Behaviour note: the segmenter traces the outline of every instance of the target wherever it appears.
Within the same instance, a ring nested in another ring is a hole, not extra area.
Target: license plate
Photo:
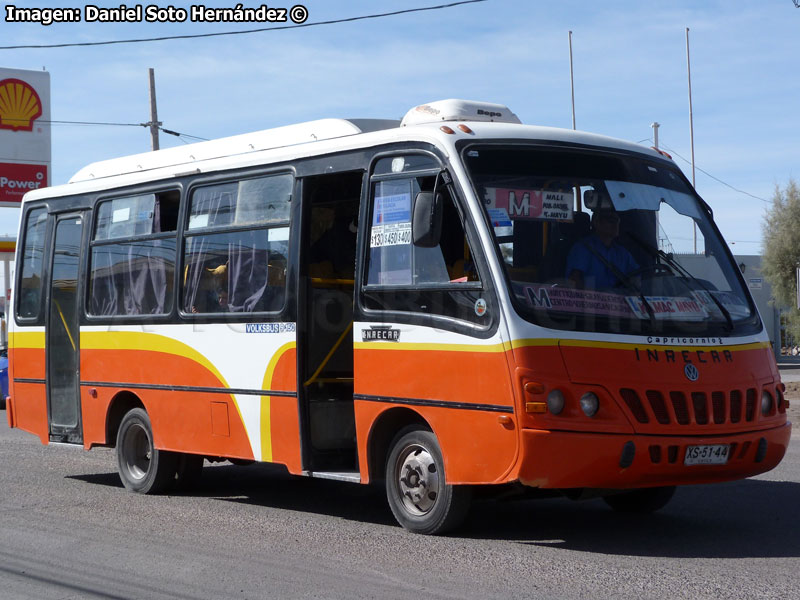
[[[684,463],[686,465],[709,464],[726,464],[728,459],[730,447],[727,443],[723,445],[705,445],[687,446]]]

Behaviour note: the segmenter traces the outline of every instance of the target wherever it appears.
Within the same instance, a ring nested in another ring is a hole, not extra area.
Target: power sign
[[[50,115],[50,81],[48,72],[0,68],[0,206],[19,206],[25,193],[49,185],[51,154]]]

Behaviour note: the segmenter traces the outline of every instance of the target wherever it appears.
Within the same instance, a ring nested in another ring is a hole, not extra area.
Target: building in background
[[[781,346],[786,344],[785,335],[782,330],[780,316],[782,311],[790,308],[778,306],[772,294],[771,286],[764,277],[761,270],[762,256],[758,255],[735,255],[734,258],[751,293],[771,341],[776,358],[781,357]],[[701,271],[699,265],[703,264],[702,255],[684,254],[676,254],[675,258],[681,265],[689,265],[693,262],[697,263],[690,267],[697,273]],[[708,274],[709,280],[713,281],[713,274]]]
[[[776,358],[780,356],[783,337],[780,316],[783,308],[788,309],[788,307],[781,307],[777,305],[772,293],[771,287],[762,274],[761,269],[762,256],[758,255],[739,255],[734,257],[739,267],[745,281],[754,299],[772,343]]]

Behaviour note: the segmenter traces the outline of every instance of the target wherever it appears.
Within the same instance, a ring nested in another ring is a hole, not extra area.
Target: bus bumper
[[[728,435],[700,436],[664,436],[586,433],[522,429],[522,454],[518,478],[524,485],[540,488],[603,488],[614,489],[706,483],[741,479],[771,470],[781,461],[787,449],[791,433],[791,422],[775,428]],[[684,465],[687,447],[729,444],[729,457],[724,464]]]
[[[5,399],[6,411],[6,415],[9,428],[16,428],[14,406],[12,398],[8,395]]]

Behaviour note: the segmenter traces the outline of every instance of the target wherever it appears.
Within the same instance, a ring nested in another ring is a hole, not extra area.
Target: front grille
[[[690,421],[690,417],[688,407],[685,396],[682,392],[670,392],[670,396],[673,406],[677,423],[683,425],[688,425]]]
[[[679,391],[663,392],[659,390],[647,390],[642,394],[632,388],[621,388],[620,395],[633,416],[639,423],[648,424],[653,417],[659,425],[707,425],[711,423],[718,425],[727,423],[754,422],[756,414],[756,403],[757,393],[755,388],[749,388],[744,393],[745,402],[743,407],[743,394],[741,390],[702,392],[691,392],[687,398],[686,393]]]
[[[660,392],[652,390],[647,390],[646,395],[647,399],[649,402],[657,421],[661,424],[670,424],[670,419],[669,414],[663,396]]]
[[[742,396],[741,391],[737,390],[733,390],[730,395],[730,417],[731,423],[736,423],[740,422],[741,418],[742,408]]]
[[[697,423],[703,425],[708,423],[708,417],[706,395],[701,392],[693,392],[691,395],[692,399],[692,403],[694,410],[695,418]]]
[[[713,419],[715,424],[722,424],[726,422],[727,405],[725,401],[725,394],[722,392],[716,391],[711,393],[713,412]]]
[[[752,421],[754,417],[755,412],[756,394],[756,390],[751,388],[747,390],[746,397],[746,421]]]
[[[648,423],[649,419],[646,411],[635,390],[624,388],[620,390],[621,396],[636,419],[641,423]]]

